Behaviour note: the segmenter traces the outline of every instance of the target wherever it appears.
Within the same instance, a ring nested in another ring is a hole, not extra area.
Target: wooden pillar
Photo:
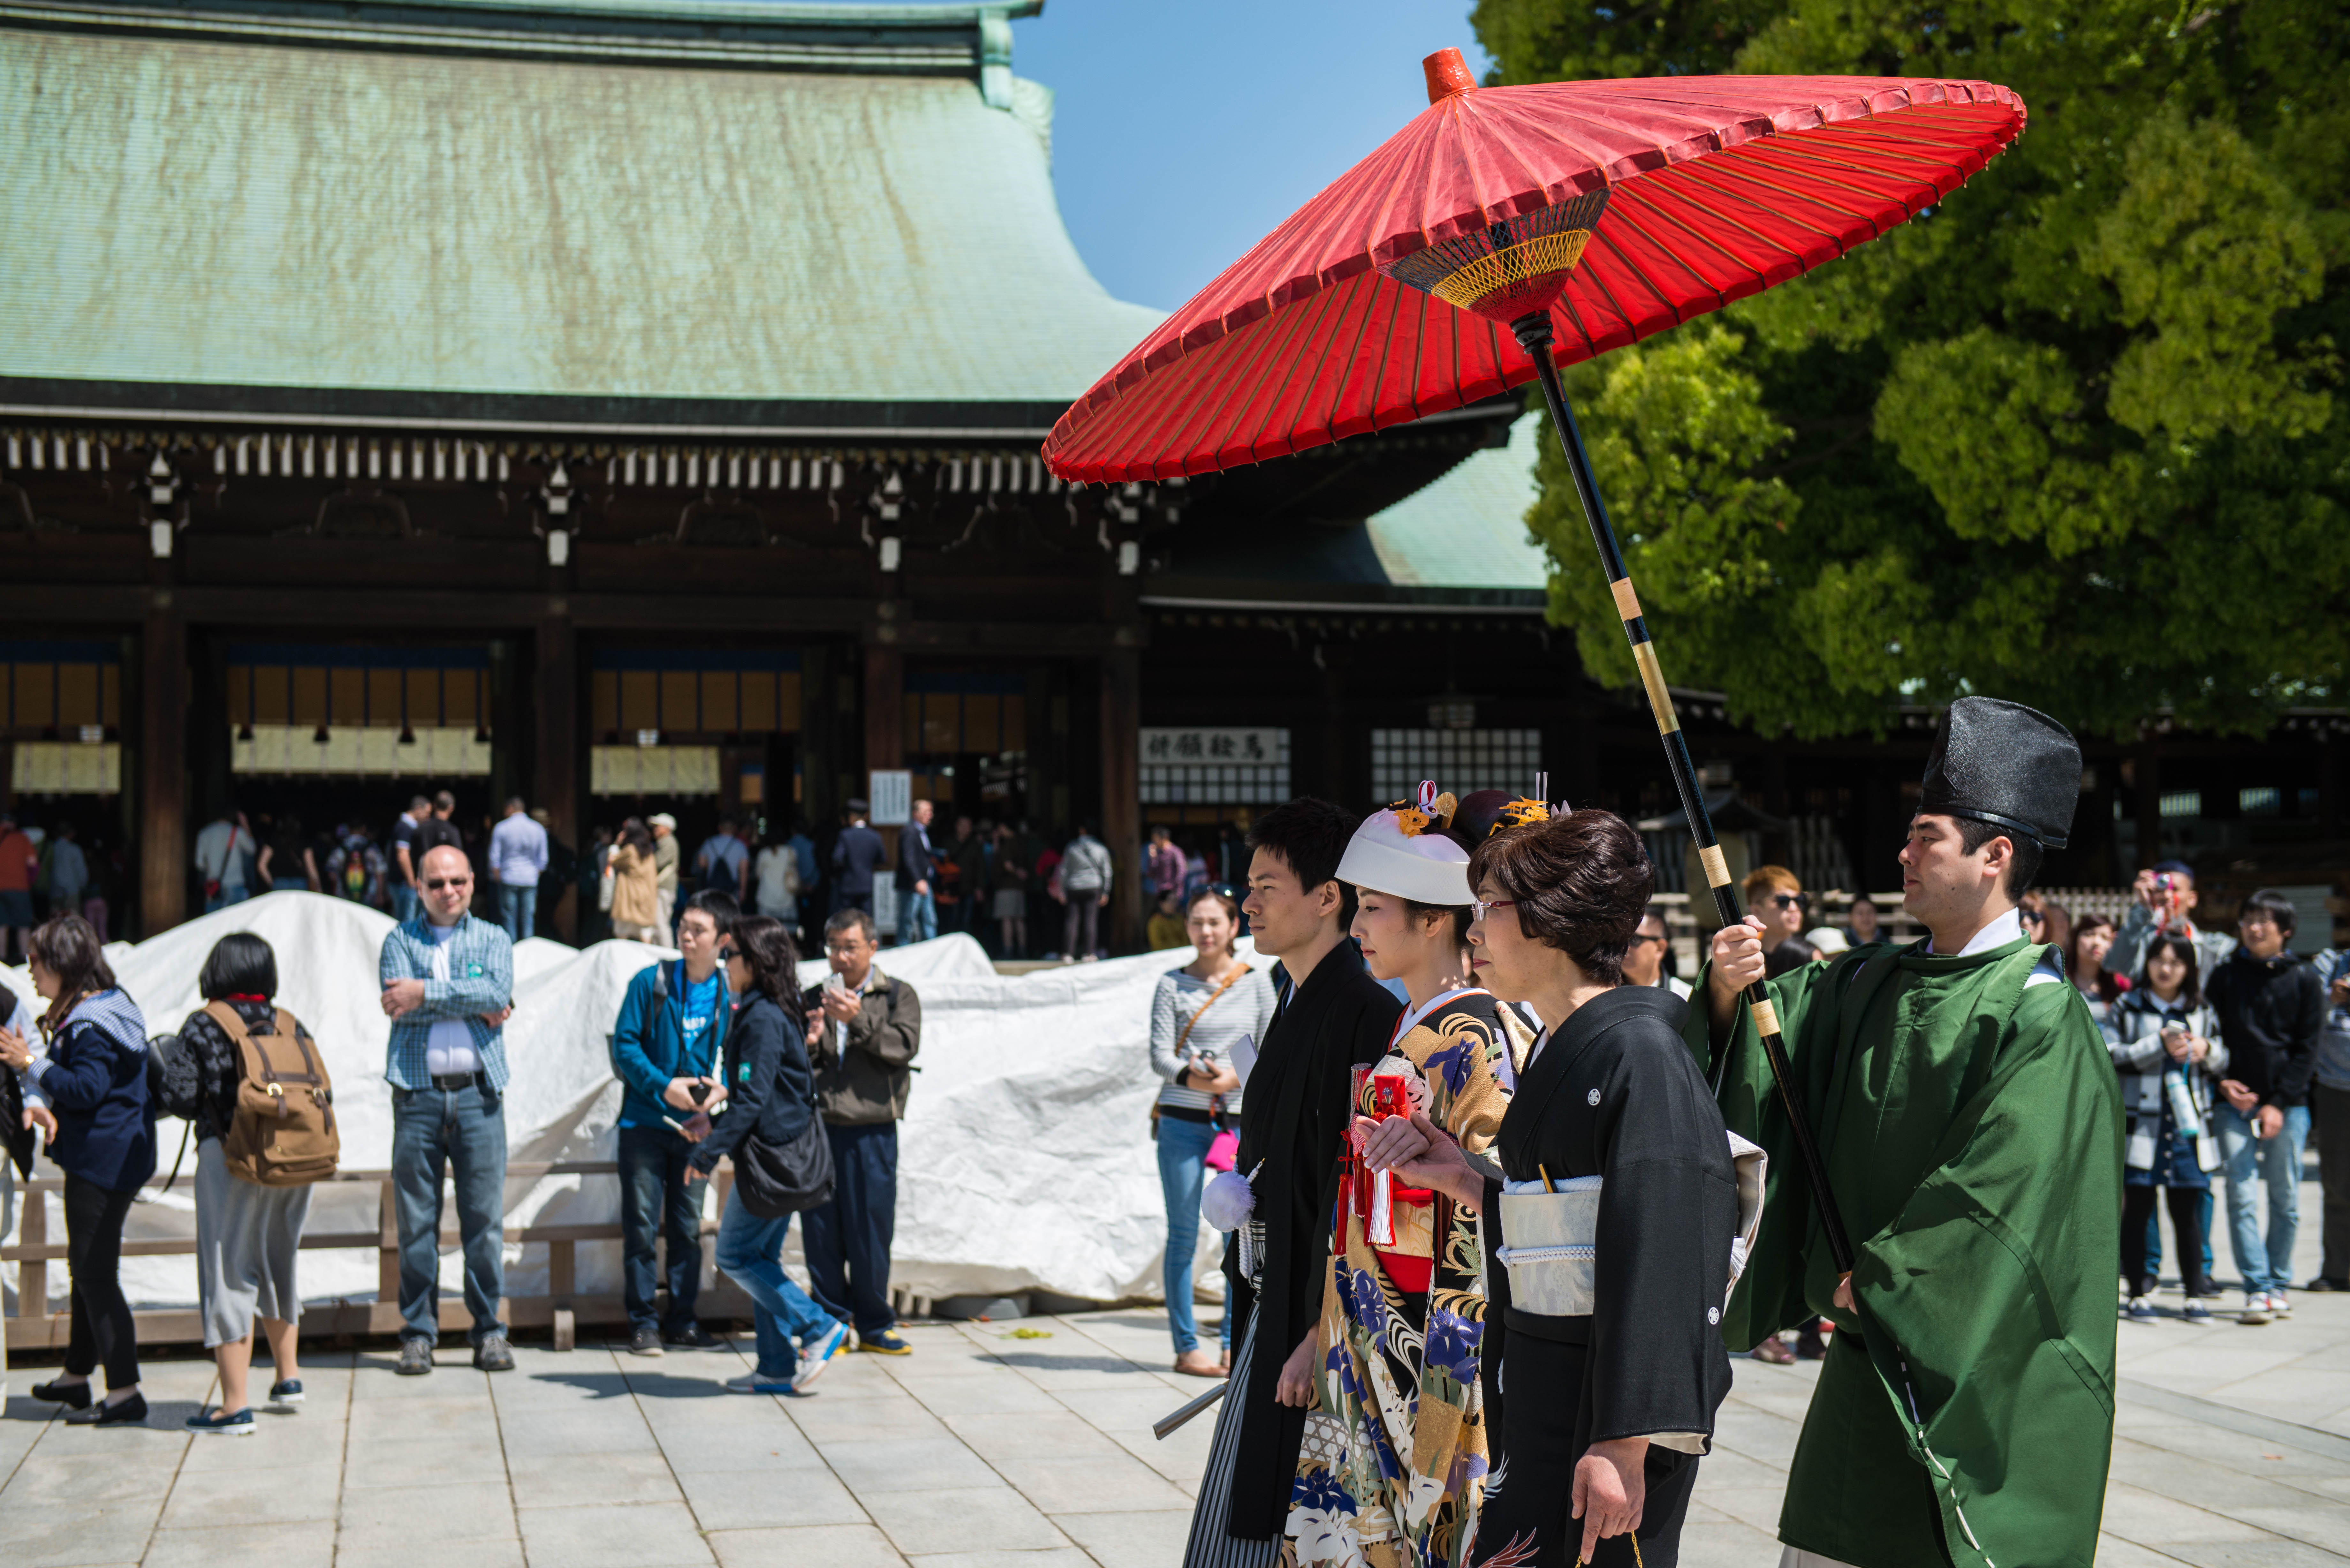
[[[579,700],[576,634],[560,599],[535,628],[534,711],[536,749],[531,783],[536,804],[547,812],[552,835],[583,855],[590,846],[582,839],[583,823],[580,793]],[[567,940],[577,935],[577,877],[557,901],[556,924]]]
[[[1110,649],[1102,659],[1100,709],[1103,838],[1114,856],[1115,869],[1108,924],[1108,940],[1112,952],[1140,951],[1144,945],[1144,911],[1141,889],[1141,812],[1139,784],[1139,658],[1137,648],[1122,645]]]
[[[2343,739],[2334,721],[2326,721],[2320,734],[2319,803],[2320,836],[2329,839],[2342,836],[2345,815],[2344,785],[2345,778]]]
[[[187,745],[187,628],[167,587],[154,590],[144,629],[140,679],[140,936],[148,939],[186,919],[186,895],[190,873],[185,798]]]
[[[2149,868],[2163,857],[2161,844],[2161,805],[2162,782],[2158,742],[2150,735],[2139,745],[2134,771],[2137,828],[2137,869]]]
[[[864,767],[856,775],[854,795],[870,800],[870,771],[901,768],[905,763],[903,652],[894,644],[876,642],[865,649],[864,693]],[[886,847],[883,862],[876,870],[877,880],[890,876],[899,863],[900,828],[890,826],[879,828]]]
[[[864,722],[865,725],[865,770],[893,769],[904,766],[904,681],[902,651],[892,644],[874,643],[865,649]]]

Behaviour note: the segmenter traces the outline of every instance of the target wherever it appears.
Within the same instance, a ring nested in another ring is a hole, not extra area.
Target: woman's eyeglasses
[[[721,947],[715,956],[717,961],[721,962],[730,961],[740,956],[739,950],[730,947]]]
[[[1514,907],[1516,899],[1487,900],[1472,899],[1473,921],[1482,923],[1492,910]]]

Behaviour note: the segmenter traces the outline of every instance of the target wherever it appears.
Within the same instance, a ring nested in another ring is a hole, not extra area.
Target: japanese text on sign
[[[1214,728],[1144,728],[1139,731],[1140,760],[1147,764],[1217,764],[1271,763],[1281,760],[1282,732],[1274,728],[1229,729]]]

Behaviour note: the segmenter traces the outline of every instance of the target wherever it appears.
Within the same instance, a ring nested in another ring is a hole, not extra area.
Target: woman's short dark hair
[[[2145,981],[2148,993],[2152,994],[2151,963],[2158,955],[2167,952],[2178,958],[2185,966],[2185,977],[2179,994],[2179,1004],[2191,1008],[2200,1006],[2203,1002],[2199,974],[2199,959],[2193,940],[2181,933],[2158,934],[2146,947],[2141,972],[2148,976]]]
[[[1490,881],[1514,908],[1521,933],[1568,954],[1589,979],[1605,985],[1620,984],[1623,961],[1654,890],[1655,874],[1640,836],[1622,818],[1604,810],[1586,809],[1499,834],[1482,842],[1473,851],[1468,875],[1473,888]]]
[[[199,976],[199,992],[207,1002],[233,996],[256,996],[274,1000],[279,985],[274,950],[265,939],[251,932],[233,932],[219,940],[208,956]]]
[[[75,1002],[83,995],[118,989],[118,981],[102,954],[102,946],[91,926],[80,916],[69,913],[54,916],[33,929],[27,940],[27,955],[60,979],[59,992],[43,1014],[42,1022],[52,1028],[62,1025]]]
[[[2292,899],[2280,889],[2264,888],[2253,892],[2244,899],[2239,912],[2239,920],[2247,915],[2264,913],[2271,919],[2280,934],[2289,938],[2296,929],[2297,909]]]
[[[771,917],[754,914],[736,919],[725,937],[744,961],[750,971],[750,989],[765,993],[789,1012],[796,1008],[800,993],[796,972],[798,955],[789,930]]]

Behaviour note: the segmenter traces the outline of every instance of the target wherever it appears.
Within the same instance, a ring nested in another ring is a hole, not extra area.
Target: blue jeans
[[[307,876],[289,877],[279,877],[273,878],[272,890],[295,891],[307,891],[308,888]],[[78,899],[72,907],[78,909]]]
[[[417,918],[421,912],[421,897],[414,887],[394,882],[390,889],[391,913],[396,921],[405,923]]]
[[[755,1217],[743,1207],[739,1191],[729,1192],[717,1239],[716,1266],[739,1283],[754,1302],[758,1375],[764,1379],[790,1381],[798,1370],[793,1340],[806,1345],[828,1330],[836,1321],[785,1273],[779,1260],[792,1217],[767,1220]]]
[[[2298,1194],[2303,1148],[2309,1134],[2310,1114],[2306,1106],[2284,1108],[2281,1133],[2267,1140],[2257,1139],[2251,1120],[2224,1102],[2213,1107],[2213,1121],[2222,1143],[2232,1253],[2248,1292],[2289,1289],[2298,1224]],[[2259,1210],[2262,1187],[2266,1190],[2268,1212],[2267,1236],[2263,1244]]]
[[[535,935],[535,915],[537,888],[534,886],[518,887],[500,882],[498,886],[499,921],[514,942],[527,940]]]
[[[207,898],[204,911],[208,914],[227,907],[247,900],[252,895],[248,887],[241,884],[234,886],[223,885],[217,893]]]
[[[1202,1161],[1217,1132],[1211,1124],[1163,1116],[1159,1122],[1156,1148],[1168,1224],[1162,1278],[1174,1349],[1179,1355],[1197,1349],[1200,1343],[1194,1310],[1192,1270],[1198,1241],[1201,1192],[1208,1174]],[[1219,1340],[1224,1349],[1230,1349],[1230,1316],[1227,1313]]]
[[[618,1129],[618,1155],[622,1202],[624,1303],[631,1329],[681,1329],[695,1321],[701,1271],[701,1187],[687,1185],[684,1175],[691,1146],[665,1127],[622,1127]],[[671,1298],[665,1320],[657,1309],[656,1287],[663,1272]],[[656,1271],[656,1236],[667,1242],[667,1269]]]
[[[889,1254],[893,1238],[898,1147],[896,1122],[858,1126],[825,1126],[835,1168],[834,1196],[826,1203],[803,1215],[803,1243],[815,1300],[831,1317],[852,1323],[861,1336],[872,1336],[894,1328],[895,1319],[889,1294]]]
[[[933,939],[938,935],[937,912],[934,894],[908,891],[901,896],[899,940],[900,944]]]
[[[483,1080],[466,1090],[393,1089],[392,1175],[400,1245],[400,1334],[437,1343],[439,1248],[444,1162],[452,1168],[463,1262],[463,1295],[473,1318],[472,1343],[504,1329],[497,1315],[503,1290],[502,1203],[507,1150],[501,1096]]]

